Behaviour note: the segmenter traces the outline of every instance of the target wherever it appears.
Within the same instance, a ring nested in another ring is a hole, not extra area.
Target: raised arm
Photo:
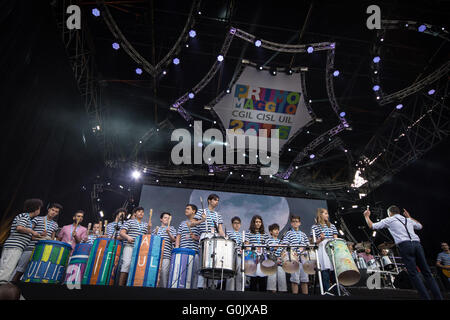
[[[374,228],[373,227],[373,223],[370,218],[370,214],[371,214],[370,210],[367,209],[364,213],[365,218],[366,222],[370,229]]]

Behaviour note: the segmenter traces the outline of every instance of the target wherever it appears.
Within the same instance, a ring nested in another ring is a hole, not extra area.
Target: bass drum
[[[233,240],[215,236],[211,238],[205,238],[201,241],[200,246],[201,267],[200,272],[203,277],[210,279],[221,279],[222,277],[226,279],[234,276],[236,272],[236,260],[235,243]]]
[[[345,240],[341,239],[329,239],[325,244],[326,251],[331,262],[333,261],[333,253],[335,260],[336,268],[336,272],[339,283],[345,286],[351,286],[359,282],[360,278],[360,273],[356,265],[348,248]]]

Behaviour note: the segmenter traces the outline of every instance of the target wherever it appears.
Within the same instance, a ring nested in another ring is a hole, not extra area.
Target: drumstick
[[[104,223],[104,233],[101,234],[104,235],[102,234],[106,233],[106,229],[108,222],[108,220],[105,220]]]
[[[170,228],[171,218],[173,217],[169,216],[168,227],[169,230]]]
[[[202,197],[200,195],[200,200],[202,207],[202,212],[206,214],[203,203]],[[208,231],[208,223],[206,218],[205,223],[205,227],[207,233]]]
[[[150,226],[152,217],[152,213],[153,211],[151,208],[149,214],[149,219],[148,226]]]
[[[88,225],[87,234],[89,235],[90,230],[92,225],[92,223],[89,223]]]

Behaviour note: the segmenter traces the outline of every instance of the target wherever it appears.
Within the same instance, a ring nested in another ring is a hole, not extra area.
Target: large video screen
[[[317,208],[327,208],[327,204],[326,200],[321,200],[262,195],[237,193],[217,191],[182,188],[166,187],[150,185],[144,185],[142,189],[140,200],[140,206],[145,207],[145,215],[144,220],[148,222],[149,214],[149,210],[153,209],[152,223],[153,228],[160,224],[160,214],[163,212],[168,212],[172,214],[172,221],[171,225],[177,228],[182,221],[186,219],[184,212],[186,205],[190,203],[195,204],[200,210],[202,207],[200,196],[203,200],[203,205],[207,208],[207,199],[210,194],[214,193],[218,195],[220,199],[216,211],[222,215],[226,230],[232,230],[231,223],[231,218],[235,216],[239,216],[242,222],[241,231],[249,229],[251,218],[256,214],[262,216],[266,233],[268,233],[268,226],[276,222],[280,227],[280,231],[289,224],[289,216],[293,214],[301,216],[301,225],[300,229],[309,236],[310,231],[316,215]]]

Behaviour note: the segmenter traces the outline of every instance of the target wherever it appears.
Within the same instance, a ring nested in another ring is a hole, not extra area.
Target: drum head
[[[294,273],[298,271],[299,271],[299,262],[294,260],[290,260],[292,261],[285,261],[282,266],[283,270],[287,273]]]
[[[341,284],[345,286],[351,286],[359,282],[361,276],[359,272],[354,270],[343,271],[338,277],[340,285]]]
[[[277,264],[275,263],[271,260],[266,260],[261,263],[260,268],[262,273],[268,276],[275,274],[277,271]],[[273,266],[270,262],[268,261],[272,261],[273,262]],[[266,262],[265,264],[263,263]]]
[[[303,264],[303,268],[305,273],[310,275],[314,275],[315,273],[316,264],[316,260],[309,260],[304,263]]]

